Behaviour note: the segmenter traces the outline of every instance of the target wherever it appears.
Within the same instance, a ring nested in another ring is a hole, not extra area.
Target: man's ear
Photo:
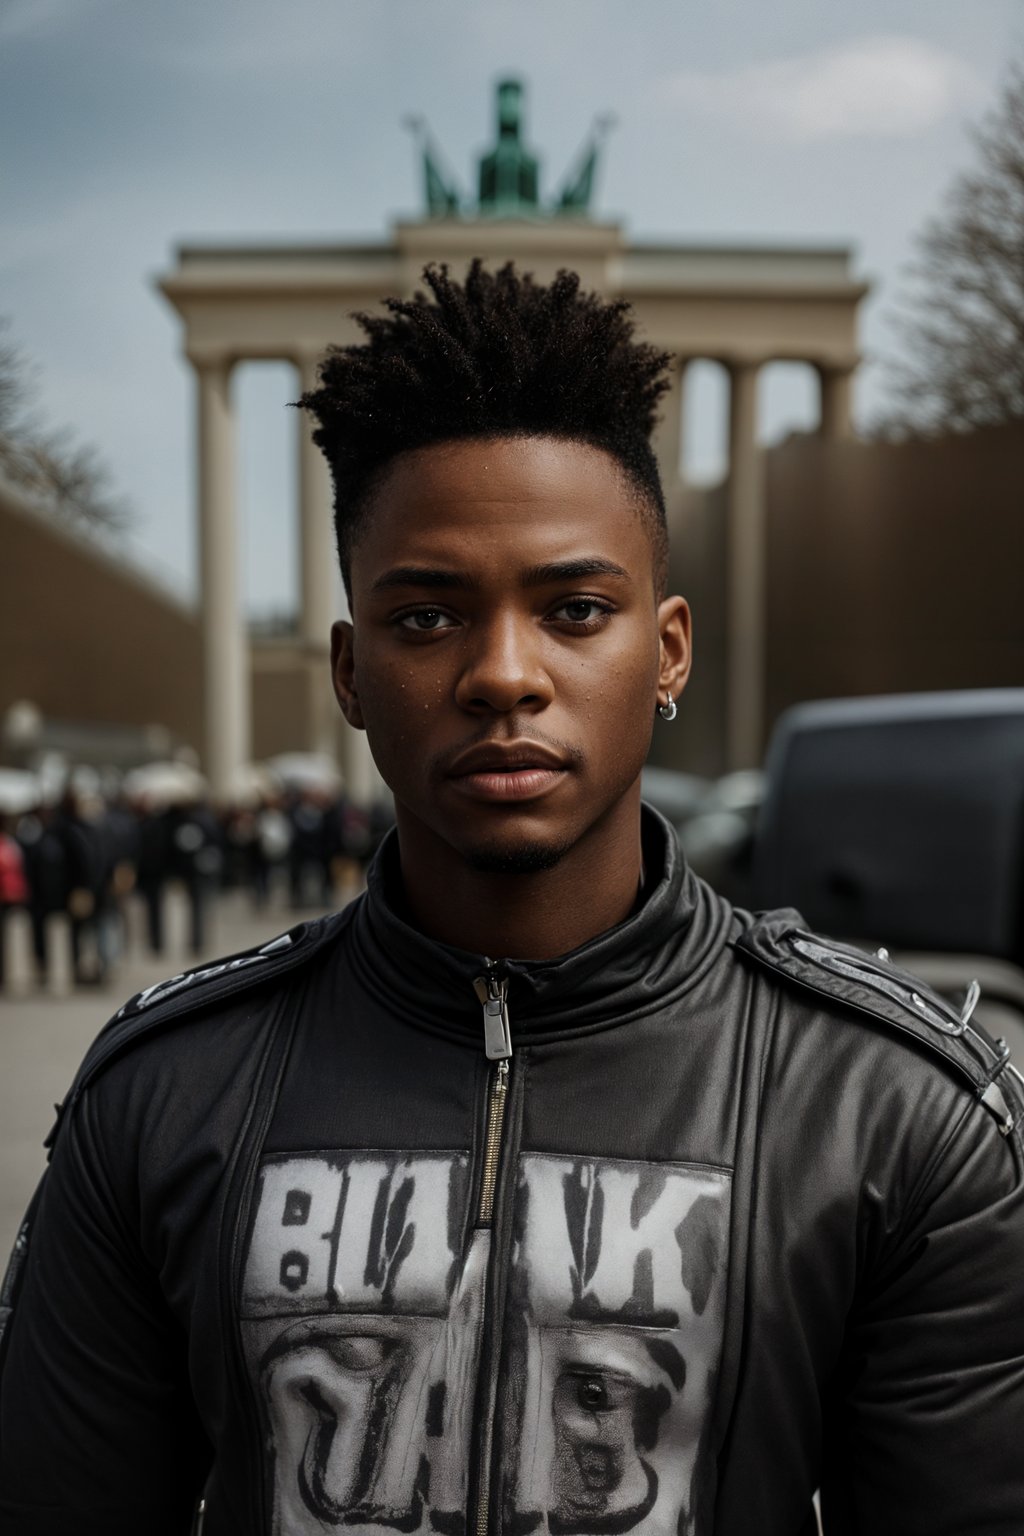
[[[334,691],[344,717],[351,726],[358,729],[365,728],[354,677],[355,667],[352,623],[348,621],[336,621],[331,628],[331,668]]]
[[[671,596],[661,602],[658,609],[658,620],[660,640],[660,661],[658,685],[658,705],[664,705],[671,699],[676,702],[688,682],[692,661],[691,616],[688,604],[681,596]]]

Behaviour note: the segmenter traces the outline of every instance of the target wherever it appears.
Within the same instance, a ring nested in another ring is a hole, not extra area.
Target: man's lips
[[[501,773],[532,769],[564,770],[567,766],[566,758],[555,749],[542,743],[523,738],[506,742],[479,742],[458,753],[447,768],[447,776],[454,777],[479,773]]]
[[[563,757],[552,749],[537,743],[523,741],[507,743],[481,743],[457,755],[448,770],[447,776],[461,792],[475,799],[489,801],[513,801],[536,798],[556,786],[569,771],[569,766]]]

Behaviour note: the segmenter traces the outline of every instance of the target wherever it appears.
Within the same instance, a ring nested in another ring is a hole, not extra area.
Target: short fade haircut
[[[405,451],[465,439],[548,437],[603,449],[617,461],[633,491],[651,536],[656,596],[664,596],[668,574],[668,544],[664,500],[657,463],[650,441],[660,399],[669,387],[665,372],[671,355],[635,339],[630,304],[580,291],[579,275],[562,269],[549,285],[540,284],[509,262],[492,275],[478,258],[472,261],[463,285],[451,278],[446,265],[429,265],[422,274],[432,298],[419,291],[411,300],[385,299],[385,315],[355,315],[368,341],[329,349],[319,368],[319,387],[304,394],[298,403],[319,421],[312,436],[330,464],[334,487],[334,520],[341,571],[350,596],[351,551],[388,464]]]

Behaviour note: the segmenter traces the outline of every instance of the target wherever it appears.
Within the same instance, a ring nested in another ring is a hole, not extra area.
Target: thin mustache
[[[506,748],[514,742],[524,746],[534,745],[549,752],[554,753],[568,765],[575,768],[583,765],[585,757],[581,747],[553,738],[532,733],[512,730],[499,737],[490,732],[483,733],[459,744],[457,748],[445,750],[434,755],[428,762],[428,774],[431,779],[443,779],[450,775],[452,764],[472,749],[480,747],[491,747]]]

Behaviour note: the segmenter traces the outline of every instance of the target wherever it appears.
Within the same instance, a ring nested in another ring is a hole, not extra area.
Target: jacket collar
[[[508,1004],[513,1042],[518,1046],[619,1024],[655,1009],[692,985],[720,951],[729,936],[731,909],[688,869],[671,826],[654,810],[644,805],[642,826],[647,892],[642,904],[623,922],[560,958],[542,961],[501,961],[498,971],[509,978]],[[369,868],[367,890],[355,915],[353,951],[365,985],[411,1022],[448,1034],[482,1039],[481,1014],[472,983],[485,967],[484,957],[426,938],[403,917],[397,833],[391,832]]]

